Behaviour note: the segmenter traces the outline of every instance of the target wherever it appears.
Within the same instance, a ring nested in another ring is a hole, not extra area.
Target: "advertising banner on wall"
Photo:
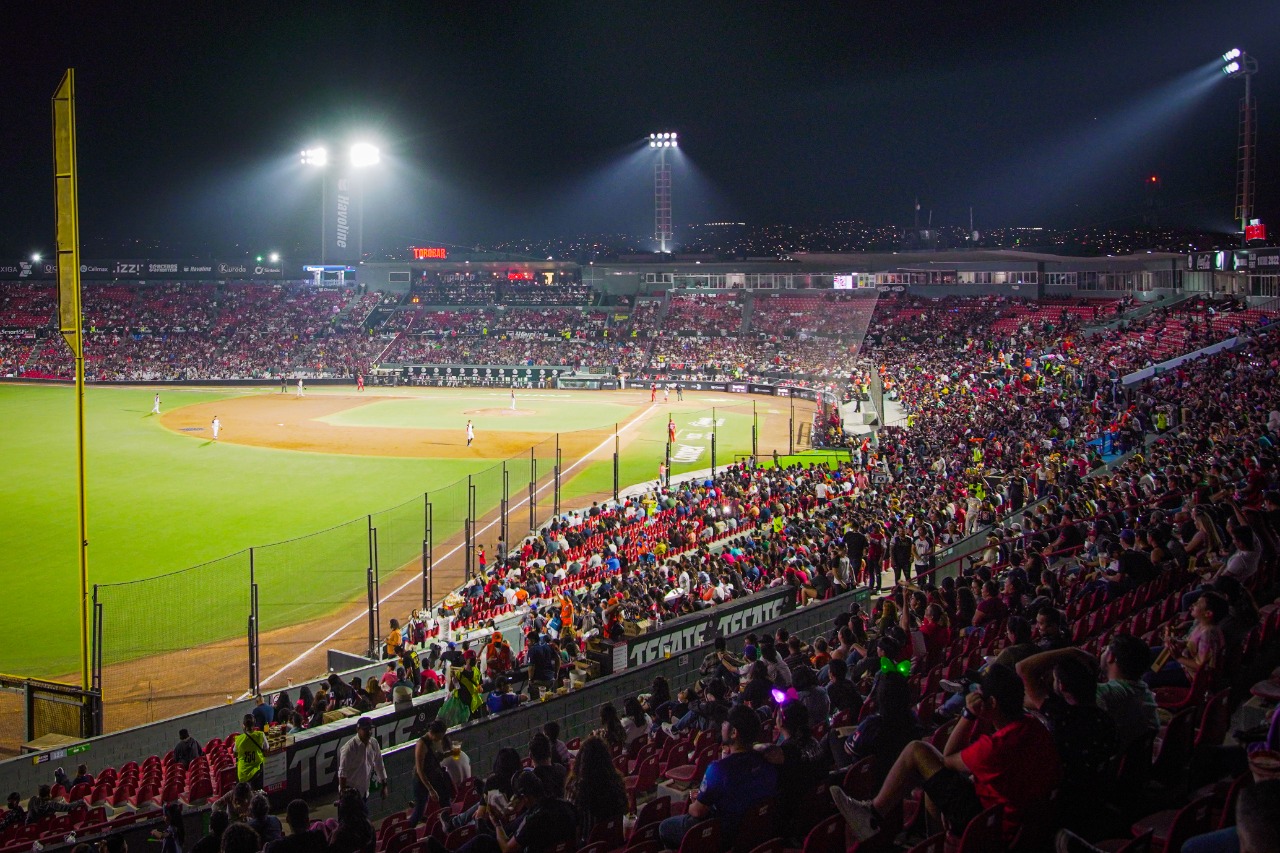
[[[300,732],[283,752],[267,754],[262,783],[280,809],[292,798],[312,798],[336,793],[338,785],[338,756],[341,745],[355,735],[354,726],[347,722],[323,726],[316,730]],[[375,735],[384,751],[401,744],[412,742],[424,734],[443,702],[442,693],[425,700],[385,707],[365,715],[373,719]]]
[[[359,236],[361,209],[360,202],[361,194],[358,190],[356,179],[351,173],[341,169],[326,170],[324,223],[325,233],[324,262],[329,264],[340,263],[356,263],[359,259]]]
[[[726,636],[748,630],[755,626],[779,617],[795,608],[795,591],[788,587],[746,597],[727,606],[721,606],[665,623],[659,630],[629,639],[625,642],[626,657],[624,666],[620,653],[621,645],[615,649],[614,670],[642,665],[661,658],[681,654],[711,642],[718,636]]]
[[[244,261],[217,261],[214,265],[215,276],[219,279],[266,280],[283,278],[283,269],[280,263],[273,264],[264,262]]]
[[[51,279],[56,277],[57,269],[56,263],[48,261],[42,261],[21,260],[19,261],[0,261],[0,280],[22,280]]]

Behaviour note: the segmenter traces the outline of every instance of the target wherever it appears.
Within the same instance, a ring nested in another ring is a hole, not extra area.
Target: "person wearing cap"
[[[512,651],[501,632],[495,631],[492,635],[491,642],[484,647],[485,671],[486,676],[491,679],[506,675],[513,667],[513,660]]]
[[[524,768],[514,776],[511,805],[520,811],[523,817],[515,834],[509,836],[503,821],[495,811],[486,810],[486,815],[493,825],[497,849],[503,853],[547,853],[565,842],[572,848],[577,842],[577,816],[569,802],[550,795],[538,774],[531,768]],[[477,850],[491,850],[493,845],[485,845]],[[429,843],[428,850],[442,850]]]
[[[367,804],[367,799],[372,790],[379,790],[384,800],[388,792],[388,777],[384,766],[379,743],[373,736],[373,721],[367,717],[362,717],[357,721],[356,734],[343,745],[339,752],[338,775],[339,792],[355,790]]]

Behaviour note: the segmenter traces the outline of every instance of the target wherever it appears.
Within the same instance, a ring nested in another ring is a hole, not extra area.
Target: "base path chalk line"
[[[359,621],[368,618],[367,611],[355,616],[282,667],[268,676],[260,682],[260,686],[270,683],[314,653],[344,631]],[[564,469],[563,474],[573,470],[615,440],[611,435],[578,460]],[[378,601],[380,605],[386,603],[411,585],[420,582],[421,575],[411,578]],[[654,404],[650,404],[649,408],[618,430],[619,435],[642,421],[658,407]],[[462,549],[463,545],[457,545],[437,559],[442,562]],[[483,526],[477,533],[485,532],[500,522],[496,519]],[[525,497],[509,508],[509,512],[528,503],[529,498]],[[535,489],[535,494],[554,484],[548,483]],[[242,694],[241,699],[249,698],[250,693]]]

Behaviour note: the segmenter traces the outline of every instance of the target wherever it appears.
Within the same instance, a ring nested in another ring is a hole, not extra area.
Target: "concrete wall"
[[[498,750],[508,746],[525,755],[530,738],[549,720],[559,721],[564,740],[586,735],[599,726],[599,708],[608,701],[620,709],[623,698],[648,690],[655,677],[662,675],[669,680],[673,693],[689,685],[699,677],[698,668],[711,645],[707,644],[701,649],[626,670],[620,674],[588,683],[584,688],[547,702],[531,703],[497,716],[480,719],[452,731],[451,738],[462,745],[471,761],[473,774],[487,775]],[[836,615],[847,610],[854,601],[865,602],[870,595],[865,589],[793,611],[784,617],[753,629],[757,634],[771,633],[782,627],[808,641],[829,630]],[[414,743],[407,743],[384,751],[384,761],[392,783],[392,792],[385,801],[375,798],[369,802],[375,822],[388,814],[403,809],[406,797],[412,797],[412,780]],[[745,632],[729,638],[730,648],[741,649]]]
[[[171,749],[178,739],[178,730],[185,728],[202,744],[213,738],[222,738],[240,730],[243,716],[251,711],[255,703],[251,700],[244,700],[112,733],[91,740],[89,751],[68,757],[58,757],[58,751],[21,756],[0,762],[0,792],[18,791],[24,798],[35,793],[39,784],[53,784],[53,770],[60,765],[73,775],[75,765],[82,762],[87,763],[92,773],[105,766],[119,766],[128,761],[140,761],[152,754],[162,755]],[[383,663],[372,663],[340,674],[347,683],[356,675],[366,680],[370,675],[379,676],[386,669]],[[295,702],[304,683],[315,691],[327,676],[299,683],[285,689]],[[33,763],[33,759],[49,754],[50,759],[38,764]],[[276,694],[267,693],[268,702]]]

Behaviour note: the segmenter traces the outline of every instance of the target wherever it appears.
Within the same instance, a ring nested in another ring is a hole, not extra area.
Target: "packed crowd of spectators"
[[[511,282],[502,285],[499,299],[502,304],[513,305],[590,305],[595,294],[590,285],[579,283],[567,283],[546,285]]]
[[[365,321],[384,298],[377,292],[358,296],[351,290],[291,283],[165,284],[116,284],[85,287],[85,353],[87,377],[91,380],[169,380],[273,377],[284,373],[293,377],[351,376],[364,371],[390,343],[394,333],[365,330]],[[6,372],[36,378],[68,378],[72,375],[71,352],[49,326],[51,314],[39,328],[27,359]]]
[[[755,295],[749,321],[751,332],[776,337],[790,337],[804,335],[815,335],[825,337],[857,337],[865,332],[877,303],[876,297],[835,294],[815,295],[811,292],[803,294],[774,293]]]
[[[670,334],[693,334],[706,336],[735,335],[740,331],[742,320],[742,306],[737,292],[722,293],[677,293],[670,296],[667,310],[661,331]]]
[[[688,807],[637,820],[672,850],[691,832],[713,827],[720,846],[745,849],[777,835],[796,846],[825,818],[858,841],[982,830],[984,815],[994,814],[985,849],[1041,849],[1061,826],[1063,849],[1083,849],[1163,807],[1203,803],[1188,794],[1203,785],[1235,780],[1234,826],[1198,844],[1266,851],[1280,838],[1277,724],[1272,721],[1257,752],[1227,742],[1230,715],[1257,670],[1274,666],[1276,571],[1280,545],[1280,336],[1261,335],[1240,348],[1195,360],[1127,390],[1109,380],[1118,368],[1067,312],[982,335],[1010,306],[983,302],[937,313],[908,303],[889,315],[869,352],[908,419],[853,448],[851,461],[832,467],[732,465],[712,478],[656,484],[627,499],[563,514],[533,537],[497,545],[498,560],[459,591],[457,607],[391,624],[383,678],[273,696],[268,721],[305,729],[345,705],[361,710],[444,686],[450,697],[415,756],[415,809],[403,822],[440,821],[445,832],[469,826],[502,850],[575,847],[653,794],[657,773],[693,781]],[[854,605],[808,641],[782,631],[708,649],[695,686],[675,692],[660,678],[646,692],[600,708],[600,729],[568,746],[555,727],[533,736],[527,759],[504,749],[481,786],[449,742],[448,724],[505,711],[562,685],[588,640],[619,640],[640,620],[654,625],[770,589],[788,589],[801,605],[862,587],[880,593],[892,577],[891,590],[866,609]],[[334,824],[312,828],[304,811],[288,815],[292,833],[321,832],[329,845],[372,843],[374,832],[362,812],[364,792],[344,793]],[[476,643],[432,642],[433,622],[463,625],[499,606],[521,609],[520,634]],[[223,811],[242,810],[246,851],[259,849],[273,827],[249,792],[229,793]],[[1135,454],[1105,471],[1096,440],[1108,435]],[[987,543],[963,560],[948,560],[945,550],[976,533]],[[60,801],[42,790],[22,810],[48,818]],[[749,814],[769,800],[777,810],[762,839]],[[1187,818],[1182,836],[1218,827]],[[560,344],[479,339],[479,346]],[[1161,708],[1172,717],[1155,752]],[[266,710],[245,721],[248,737]]]
[[[753,805],[776,796],[780,818],[768,832],[798,841],[824,810],[837,809],[855,840],[898,835],[912,788],[923,788],[943,822],[930,824],[916,808],[914,834],[945,827],[957,837],[989,808],[1002,806],[991,844],[1036,849],[1065,825],[1064,846],[1120,832],[1159,805],[1188,803],[1186,791],[1215,780],[1254,777],[1266,809],[1241,799],[1239,833],[1277,832],[1277,755],[1218,745],[1228,733],[1221,710],[1197,725],[1202,706],[1238,702],[1265,629],[1255,595],[1274,597],[1279,539],[1280,341],[1265,337],[1244,349],[1186,364],[1123,401],[1100,403],[1102,420],[1136,422],[1140,452],[1109,471],[1086,478],[1094,464],[1077,443],[1089,432],[1060,420],[1080,403],[1071,374],[1052,365],[996,371],[1008,379],[1029,368],[1036,382],[1011,381],[1005,400],[993,384],[969,387],[977,432],[993,427],[989,412],[1018,406],[1038,416],[1015,424],[1027,440],[999,433],[976,454],[968,425],[939,415],[937,382],[904,383],[899,392],[919,418],[870,453],[892,473],[889,484],[871,484],[864,460],[833,469],[732,467],[714,479],[652,490],[622,504],[567,514],[462,591],[470,607],[502,602],[529,605],[521,638],[496,637],[482,648],[447,649],[471,675],[452,690],[463,716],[500,712],[559,684],[587,638],[621,639],[629,621],[661,622],[771,587],[790,587],[801,602],[865,585],[880,589],[881,569],[907,582],[866,610],[855,606],[809,644],[789,635],[748,636],[740,649],[719,642],[702,664],[699,684],[675,696],[663,680],[619,709],[604,706],[597,738],[634,773],[647,756],[697,731],[724,742],[700,767],[706,773],[687,810],[657,829],[668,849],[711,816],[730,840]],[[972,532],[987,533],[987,546],[938,572],[938,550]],[[1122,758],[1154,780],[1127,790],[1117,775]],[[1158,705],[1175,713],[1162,750],[1153,754]],[[758,766],[769,782],[741,785],[742,762]],[[1189,763],[1193,735],[1214,749]],[[1180,414],[1160,432],[1154,414],[1175,408]],[[1168,662],[1152,670],[1152,647],[1168,649]],[[1001,519],[1039,498],[1044,499],[1016,522]],[[675,763],[696,763],[690,741]],[[1274,722],[1263,746],[1277,748]]]

